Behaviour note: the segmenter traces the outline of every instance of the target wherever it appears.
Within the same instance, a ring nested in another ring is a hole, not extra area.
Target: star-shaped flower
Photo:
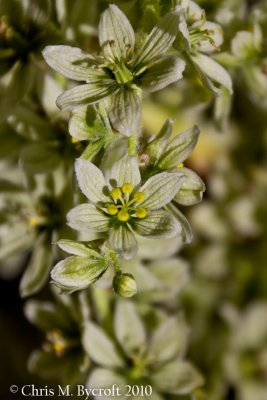
[[[157,91],[182,78],[182,74],[185,67],[185,62],[174,55],[166,54],[172,45],[178,32],[182,15],[181,7],[177,7],[164,16],[159,23],[151,32],[141,46],[136,48],[134,31],[126,16],[114,5],[110,5],[108,9],[101,14],[99,26],[99,41],[101,49],[100,55],[95,56],[87,54],[78,48],[67,46],[47,46],[43,52],[44,58],[51,67],[66,77],[76,81],[85,81],[86,83],[67,90],[57,100],[58,107],[63,110],[73,110],[79,107],[98,102],[106,97],[110,98],[109,109],[109,116],[114,128],[127,136],[133,134],[137,127],[140,119],[140,107],[142,90],[149,92]]]
[[[174,237],[181,233],[181,226],[171,213],[162,208],[169,203],[177,193],[183,182],[183,176],[179,176],[175,173],[163,172],[150,178],[142,185],[137,158],[125,156],[114,164],[107,174],[106,179],[100,169],[87,160],[78,159],[75,166],[78,183],[85,196],[89,199],[90,203],[78,205],[69,212],[67,217],[69,225],[74,229],[84,231],[107,232],[109,245],[117,252],[122,254],[126,259],[130,258],[136,253],[137,245],[134,233],[152,238],[159,237]]]

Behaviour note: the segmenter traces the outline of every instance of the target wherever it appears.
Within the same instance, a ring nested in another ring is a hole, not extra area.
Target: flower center
[[[147,212],[146,208],[137,206],[145,200],[144,193],[140,192],[134,192],[133,186],[129,183],[124,183],[121,187],[117,187],[113,189],[110,193],[112,203],[107,205],[106,210],[109,215],[114,216],[121,222],[126,222],[132,217],[141,219],[147,217]]]

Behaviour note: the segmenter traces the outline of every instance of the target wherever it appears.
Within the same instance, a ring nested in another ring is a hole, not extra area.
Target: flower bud
[[[131,274],[126,273],[124,274],[119,273],[114,276],[113,281],[113,288],[114,290],[119,296],[129,298],[127,297],[131,297],[135,295],[137,291],[137,287],[136,282],[134,278]]]

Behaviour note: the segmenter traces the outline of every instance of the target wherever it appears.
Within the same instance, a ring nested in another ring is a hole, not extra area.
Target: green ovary
[[[146,208],[142,207],[138,207],[137,203],[142,203],[145,198],[144,194],[141,192],[137,192],[133,194],[133,186],[129,183],[125,183],[120,187],[112,189],[110,196],[112,200],[112,203],[107,205],[106,209],[108,214],[112,216],[116,216],[117,219],[122,222],[127,222],[131,217],[136,218],[142,219],[147,216],[147,212]]]

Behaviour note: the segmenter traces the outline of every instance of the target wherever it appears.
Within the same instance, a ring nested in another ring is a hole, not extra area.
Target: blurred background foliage
[[[193,243],[184,247],[177,241],[142,244],[139,256],[124,266],[127,273],[134,271],[140,291],[134,300],[139,313],[152,330],[164,317],[161,313],[178,315],[182,312],[189,327],[188,357],[203,375],[205,382],[202,389],[195,392],[193,397],[164,395],[166,399],[251,400],[267,400],[267,394],[267,156],[267,2],[238,0],[197,0],[197,4],[205,9],[208,20],[219,23],[223,28],[224,42],[213,58],[226,68],[232,77],[234,93],[231,98],[224,90],[218,98],[204,85],[191,66],[187,66],[184,80],[143,99],[143,124],[146,135],[155,136],[167,118],[175,118],[174,134],[198,124],[202,133],[195,151],[186,164],[201,176],[207,187],[202,203],[183,211],[191,223],[194,236]],[[101,325],[114,338],[111,326],[115,301],[111,290],[104,279],[85,295],[59,300],[56,294],[52,295],[47,282],[51,265],[60,255],[53,244],[59,237],[72,238],[72,234],[65,223],[65,216],[75,200],[72,195],[75,185],[72,170],[73,161],[84,149],[84,143],[73,140],[68,132],[68,115],[62,115],[55,105],[55,98],[69,83],[48,68],[42,58],[41,51],[46,44],[71,44],[92,52],[98,50],[97,25],[100,13],[111,3],[117,4],[128,17],[136,30],[145,33],[149,32],[159,17],[169,10],[175,2],[159,0],[89,0],[0,0],[0,166],[1,170],[0,189],[1,330],[0,395],[6,399],[14,397],[8,392],[11,384],[49,384],[61,380],[68,383],[82,380],[72,375],[74,367],[86,375],[90,367],[90,358],[81,346],[81,319],[90,318]],[[50,325],[40,327],[36,321],[36,304],[21,300],[18,293],[25,297],[34,294],[42,288],[37,298],[57,315],[63,313],[68,324],[50,321]],[[53,348],[48,360],[39,359],[34,352],[29,361],[30,369],[38,374],[29,375],[26,366],[29,353],[40,346]],[[26,321],[23,312],[25,306],[28,319],[46,333],[45,337]],[[89,303],[90,317],[86,314],[85,301]],[[44,279],[36,285],[36,279],[41,273]]]

